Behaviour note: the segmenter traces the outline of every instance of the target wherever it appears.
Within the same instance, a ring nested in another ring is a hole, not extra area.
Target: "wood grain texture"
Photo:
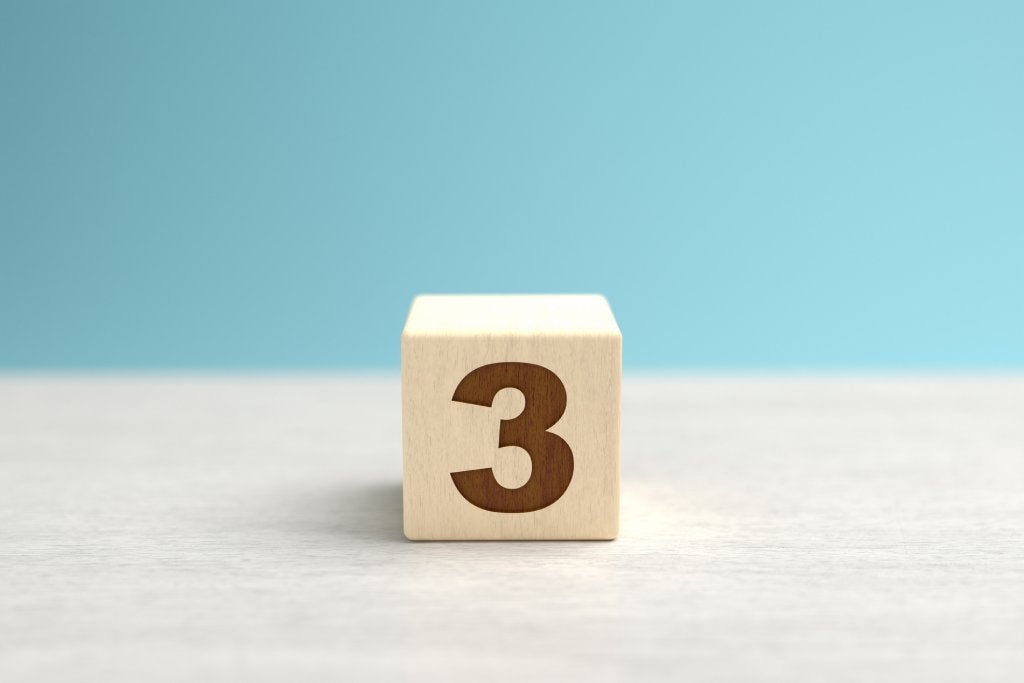
[[[617,535],[619,523],[619,469],[622,337],[605,298],[593,295],[533,296],[420,296],[414,302],[402,336],[404,532],[411,540],[609,540]],[[459,388],[490,381],[484,394],[471,401],[456,396]],[[562,475],[570,477],[567,488],[552,500],[544,486],[563,483]],[[537,414],[549,398],[559,405],[553,413]],[[495,502],[490,507],[477,496],[486,491]]]
[[[9,377],[0,379],[0,681],[526,680],[857,681],[1018,681],[1024,665],[1024,379],[745,379],[626,377],[623,389],[622,525],[618,540],[608,543],[410,543],[402,536],[400,394],[398,377]]]

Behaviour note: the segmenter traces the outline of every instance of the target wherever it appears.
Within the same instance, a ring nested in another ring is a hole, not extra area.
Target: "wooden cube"
[[[621,360],[621,334],[606,299],[595,295],[523,295],[519,296],[421,296],[414,299],[402,337],[402,374],[405,535],[412,540],[614,539],[618,533]]]

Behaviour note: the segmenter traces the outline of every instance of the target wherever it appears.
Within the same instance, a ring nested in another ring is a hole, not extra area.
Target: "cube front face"
[[[402,347],[404,479],[404,530],[411,540],[450,540],[611,539],[617,535],[619,512],[619,450],[621,363],[621,337],[617,332],[606,334],[507,334],[479,335],[403,334]]]

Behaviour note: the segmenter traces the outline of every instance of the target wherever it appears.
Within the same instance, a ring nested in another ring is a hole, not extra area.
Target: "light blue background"
[[[991,369],[1024,368],[1024,3],[863,2],[623,3],[563,2],[39,2],[0,5],[0,365],[10,368],[59,367],[246,368],[396,367],[403,316],[414,293],[438,291],[604,292],[625,333],[626,366],[690,368]]]

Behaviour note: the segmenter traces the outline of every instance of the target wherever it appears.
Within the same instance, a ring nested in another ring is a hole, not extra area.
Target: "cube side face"
[[[572,539],[611,540],[618,534],[621,376],[621,335],[516,335],[456,336],[404,334],[402,341],[403,461],[404,534],[412,540],[545,540]],[[537,510],[509,512],[485,509],[465,498],[451,474],[490,468],[496,481],[505,488],[516,489],[526,482],[503,480],[501,463],[517,462],[525,479],[537,474],[530,465],[533,455],[518,446],[498,446],[502,422],[516,419],[531,398],[514,389],[502,389],[490,405],[453,400],[456,389],[467,375],[486,365],[510,363],[529,364],[553,373],[565,391],[565,411],[546,431],[558,436],[571,451],[572,475],[560,496]]]

